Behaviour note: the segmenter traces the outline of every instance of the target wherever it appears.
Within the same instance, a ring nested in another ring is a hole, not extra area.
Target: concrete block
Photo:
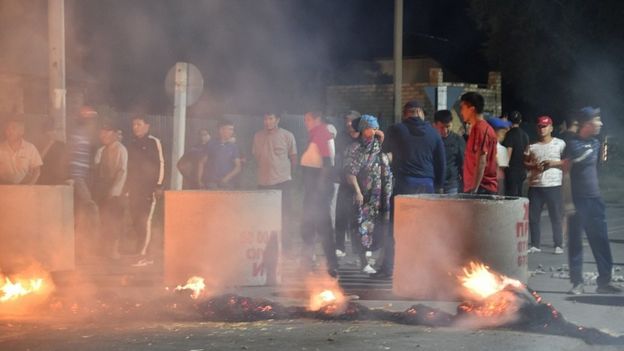
[[[0,271],[7,273],[16,273],[34,263],[41,264],[43,268],[52,271],[71,270],[75,269],[74,240],[73,188],[69,186],[50,186],[0,185],[0,241]]]
[[[528,199],[522,198],[460,195],[456,196],[442,195],[411,195],[395,197],[394,231],[396,246],[393,292],[397,295],[412,298],[435,299],[455,298],[460,285],[457,278],[461,271],[470,261],[480,261],[500,273],[524,282],[528,280],[527,261],[528,219]]]
[[[269,283],[279,283],[281,279],[278,262],[281,248],[281,192],[277,190],[265,191],[165,191],[164,253],[165,259],[165,282],[171,285],[183,283],[191,276],[200,276],[206,279],[206,285],[215,287],[234,286],[257,286]]]

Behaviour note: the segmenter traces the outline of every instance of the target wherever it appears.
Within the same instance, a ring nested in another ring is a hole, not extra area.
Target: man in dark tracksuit
[[[164,179],[164,157],[161,143],[159,139],[149,134],[150,125],[144,116],[138,115],[133,118],[132,125],[133,137],[128,145],[128,174],[126,184],[129,200],[129,206],[135,232],[137,236],[137,253],[143,257],[134,266],[145,266],[153,263],[153,260],[147,260],[146,256],[152,237],[152,219],[156,203],[156,195],[161,193]]]
[[[596,263],[598,272],[596,292],[600,294],[622,294],[622,288],[612,284],[612,276],[613,260],[608,233],[604,202],[601,195],[598,180],[597,166],[600,156],[600,142],[596,138],[599,134],[603,125],[600,114],[600,109],[588,106],[582,109],[578,116],[579,131],[576,137],[569,140],[564,153],[567,165],[570,170],[572,196],[576,212],[570,219],[568,230],[568,255],[572,288],[568,293],[575,295],[584,294],[583,261],[583,245],[582,234],[585,233]],[[543,165],[548,169],[551,165],[548,161]]]

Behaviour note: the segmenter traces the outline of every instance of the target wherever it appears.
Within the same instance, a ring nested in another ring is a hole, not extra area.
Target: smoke
[[[172,102],[164,94],[164,78],[167,71],[177,61],[187,61],[197,66],[203,75],[205,83],[204,98],[191,113],[198,115],[220,115],[224,113],[257,113],[276,107],[283,111],[302,111],[309,106],[318,106],[323,100],[325,80],[330,67],[329,30],[323,26],[327,19],[324,12],[302,2],[280,1],[223,1],[187,1],[180,3],[161,1],[110,2],[80,1],[71,2],[75,9],[73,22],[79,44],[87,50],[84,66],[95,76],[102,86],[101,96],[123,110],[138,105],[147,105],[149,111],[166,112]],[[335,5],[332,10],[343,13],[346,21],[350,16],[343,9],[345,5]]]

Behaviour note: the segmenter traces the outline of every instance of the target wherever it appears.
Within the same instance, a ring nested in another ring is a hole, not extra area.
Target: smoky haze
[[[323,26],[330,18],[320,18],[315,4],[293,1],[191,1],[177,2],[160,0],[156,1],[73,1],[73,27],[78,39],[77,46],[85,50],[83,63],[87,70],[97,76],[103,88],[98,98],[125,109],[144,104],[152,111],[161,112],[169,106],[164,95],[164,78],[167,71],[177,61],[186,61],[195,64],[203,74],[205,82],[204,96],[192,113],[207,114],[261,112],[268,109],[297,112],[323,105],[324,85],[330,71],[331,54],[327,39],[330,30],[346,31],[352,22],[345,5],[332,5],[322,13],[332,12],[341,16],[331,28]]]

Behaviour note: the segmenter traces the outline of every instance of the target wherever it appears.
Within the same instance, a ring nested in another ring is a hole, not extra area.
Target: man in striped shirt
[[[162,147],[160,140],[149,133],[150,125],[145,115],[135,115],[132,120],[132,128],[133,136],[128,145],[128,171],[126,187],[129,198],[129,204],[134,230],[137,237],[137,253],[142,257],[134,266],[144,266],[153,264],[153,260],[147,259],[148,248],[152,239],[152,220],[156,203],[156,196],[162,193],[164,178],[164,159]]]

